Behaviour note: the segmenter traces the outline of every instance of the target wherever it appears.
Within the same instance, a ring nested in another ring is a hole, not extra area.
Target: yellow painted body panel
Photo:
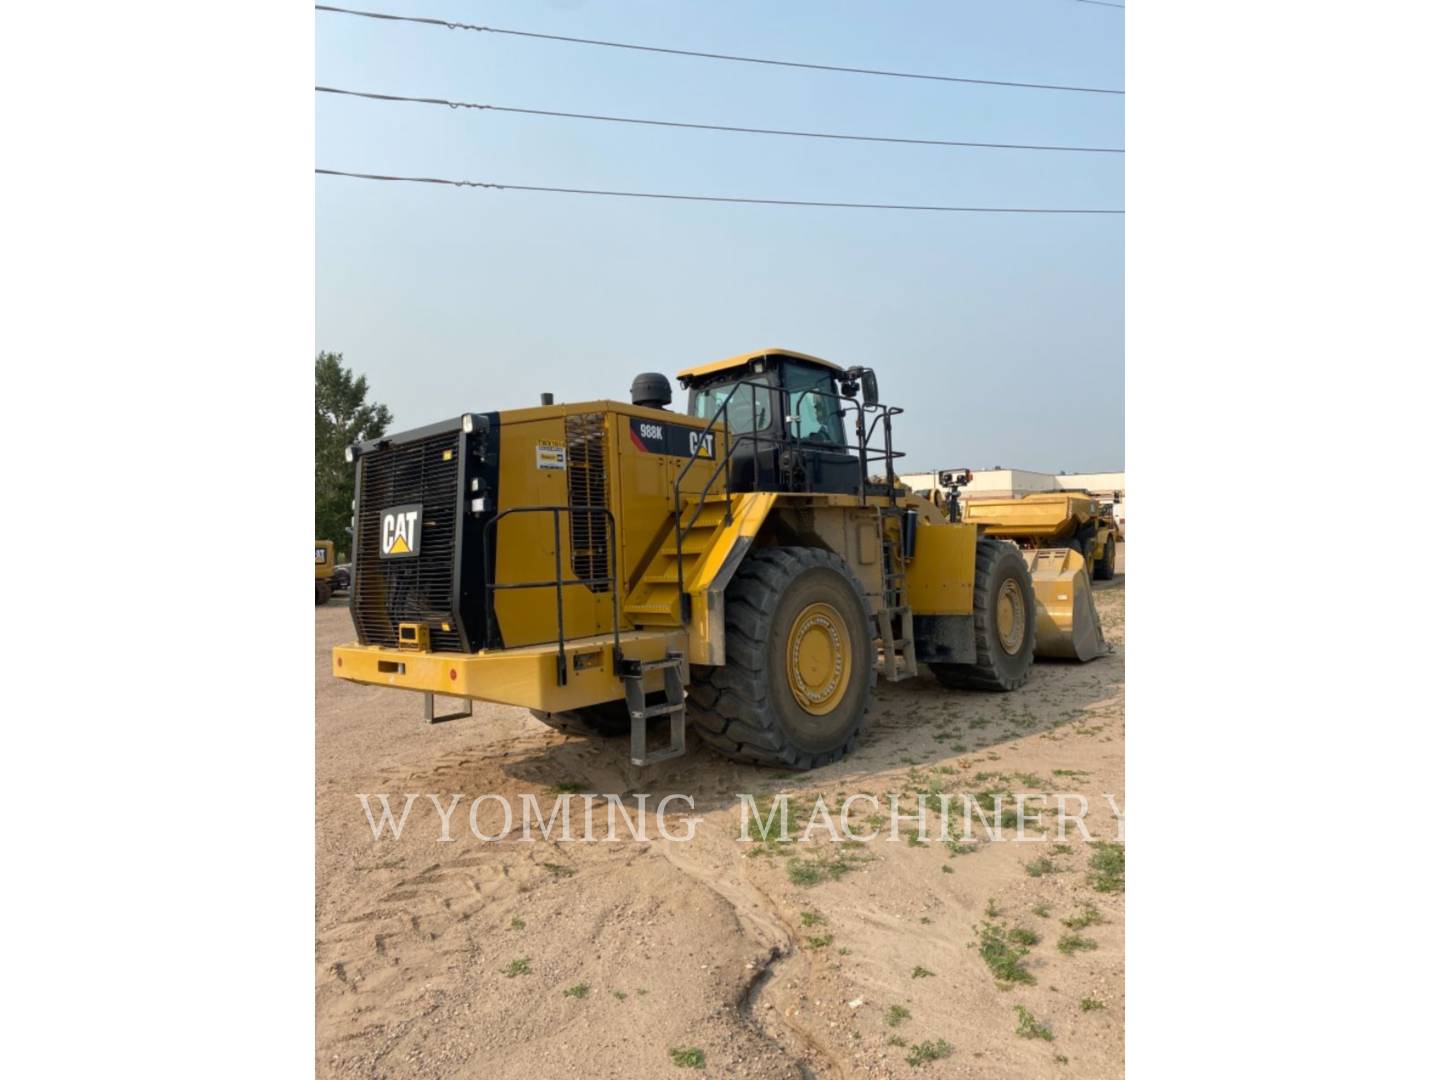
[[[692,600],[692,618],[687,639],[689,661],[693,663],[716,665],[724,663],[723,591],[740,559],[765,522],[778,496],[770,491],[737,494],[730,498],[731,520],[729,525],[721,525],[713,543],[700,557],[687,584]]]
[[[572,503],[569,476],[575,462],[567,460],[567,468],[541,468],[540,460],[554,464],[554,447],[569,448],[567,421],[604,426],[604,501],[615,518],[615,570],[621,592],[622,627],[638,625],[622,609],[655,553],[673,540],[674,484],[690,456],[648,451],[631,436],[631,420],[703,431],[708,421],[661,410],[601,401],[517,410],[501,414],[497,505],[501,512],[525,506],[557,506]],[[553,514],[518,511],[500,519],[492,533],[496,553],[496,584],[553,581],[556,576],[556,528]],[[507,648],[553,642],[557,622],[554,588],[496,589],[494,609]],[[610,592],[576,584],[562,590],[566,638],[603,634],[613,629],[613,604]],[[577,572],[568,514],[560,514],[559,538],[560,568],[565,578],[585,577]],[[714,463],[701,459],[687,472],[681,489],[698,493],[714,471]],[[609,565],[595,568],[597,577],[609,575]]]
[[[354,682],[489,701],[552,712],[564,711],[623,697],[623,686],[613,666],[613,638],[607,635],[567,641],[567,685],[558,686],[556,658],[559,649],[554,643],[467,654],[426,652],[354,645],[337,646],[332,653],[332,675]],[[627,659],[660,660],[669,650],[680,651],[684,646],[684,630],[628,631],[621,634],[621,647]],[[663,675],[656,671],[647,676],[646,690],[663,689]]]
[[[677,378],[684,380],[733,369],[746,368],[753,360],[769,356],[782,356],[803,360],[824,366],[838,372],[845,370],[838,365],[822,358],[792,350],[781,348],[767,348],[748,352],[691,367],[677,372]]]
[[[915,555],[906,572],[910,606],[916,615],[969,615],[973,612],[977,527],[970,523],[927,520],[923,516],[916,530]]]

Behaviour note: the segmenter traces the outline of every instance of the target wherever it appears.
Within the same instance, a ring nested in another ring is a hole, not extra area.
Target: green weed
[[[1030,1039],[1038,1038],[1047,1041],[1053,1041],[1054,1036],[1050,1028],[1042,1024],[1022,1005],[1016,1004],[1014,1008],[1018,1019],[1016,1034],[1023,1038]]]
[[[933,1041],[928,1040],[913,1045],[906,1059],[907,1064],[916,1067],[924,1063],[947,1057],[953,1052],[953,1047],[946,1041],[941,1039]]]

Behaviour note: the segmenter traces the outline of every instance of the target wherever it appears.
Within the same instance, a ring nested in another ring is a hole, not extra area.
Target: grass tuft
[[[1050,1028],[1042,1024],[1022,1005],[1016,1004],[1014,1008],[1018,1019],[1016,1034],[1023,1038],[1030,1039],[1038,1038],[1047,1041],[1053,1041],[1054,1036]]]
[[[892,1005],[887,1010],[884,1016],[884,1022],[887,1026],[894,1027],[898,1027],[900,1023],[909,1018],[911,1014],[908,1009],[900,1005]]]
[[[513,961],[500,972],[506,977],[510,978],[531,973],[530,963],[528,957],[522,957]]]
[[[582,999],[588,996],[590,989],[589,985],[582,982],[565,989],[563,993],[564,996],[578,999]]]
[[[934,972],[929,970],[922,966],[916,965],[912,970],[912,978],[917,979],[921,978],[934,977]]]
[[[1037,933],[1027,928],[1017,927],[1010,930],[1007,934],[1008,940],[1015,944],[1025,946],[1032,946],[1038,943],[1039,937]]]
[[[1081,998],[1080,1005],[1083,1012],[1087,1012],[1099,1010],[1105,1008],[1104,1002],[1089,997]]]
[[[1097,850],[1092,854],[1089,864],[1090,870],[1088,877],[1089,884],[1099,893],[1123,892],[1125,885],[1125,864],[1124,845],[1119,843],[1110,843],[1101,841],[1096,843]]]
[[[705,1055],[701,1049],[694,1047],[682,1047],[678,1048],[671,1048],[669,1052],[673,1063],[678,1067],[703,1069],[705,1065]]]
[[[1012,943],[1004,927],[996,924],[985,923],[979,931],[980,939],[979,949],[981,957],[998,982],[1012,984],[1035,984],[1035,977],[1029,971],[1024,962],[1024,957],[1028,955],[1029,949],[1023,945]]]
[[[943,1039],[932,1041],[928,1040],[913,1045],[906,1059],[907,1064],[916,1067],[924,1063],[947,1057],[953,1052],[953,1046]]]
[[[1072,933],[1062,936],[1057,943],[1058,950],[1065,955],[1072,955],[1078,951],[1090,951],[1098,948],[1098,943],[1093,939]]]
[[[1070,930],[1080,930],[1092,925],[1103,921],[1100,912],[1092,905],[1087,903],[1081,911],[1061,921]]]

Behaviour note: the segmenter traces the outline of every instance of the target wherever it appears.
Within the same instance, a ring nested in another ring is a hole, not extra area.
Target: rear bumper
[[[614,666],[613,636],[605,635],[566,640],[566,682],[560,686],[557,664],[558,647],[555,643],[467,654],[415,651],[354,644],[335,647],[332,652],[332,675],[353,682],[488,701],[549,712],[559,712],[623,698],[624,687]],[[660,660],[671,650],[685,654],[687,637],[684,628],[622,632],[621,649],[627,660]],[[661,672],[647,676],[647,689],[661,689],[664,681]]]

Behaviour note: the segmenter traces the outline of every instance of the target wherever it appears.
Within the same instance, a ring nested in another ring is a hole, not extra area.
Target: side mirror
[[[864,369],[861,373],[861,388],[864,405],[875,405],[879,402],[878,381],[873,369]]]

